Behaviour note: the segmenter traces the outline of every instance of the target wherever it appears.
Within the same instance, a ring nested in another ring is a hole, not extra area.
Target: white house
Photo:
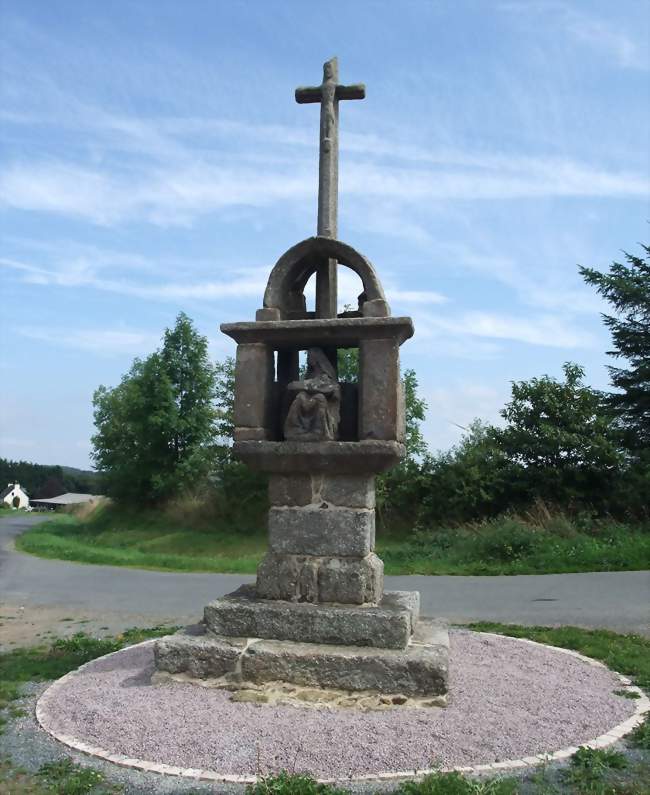
[[[9,506],[15,508],[28,508],[30,503],[28,494],[21,488],[20,483],[9,483],[7,487],[0,493],[0,499]]]

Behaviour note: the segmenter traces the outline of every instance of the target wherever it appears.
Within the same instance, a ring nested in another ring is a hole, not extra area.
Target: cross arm
[[[295,91],[295,98],[297,103],[302,104],[320,102],[322,95],[322,91],[320,86],[316,87],[298,87]]]
[[[365,99],[365,84],[355,84],[350,86],[337,85],[336,90],[336,98],[339,99],[351,100],[356,99]]]
[[[316,103],[321,101],[322,97],[322,85],[315,87],[300,87],[295,90],[295,98],[297,103],[301,104]],[[351,86],[336,85],[336,99],[342,100],[365,99],[365,84],[356,84]]]

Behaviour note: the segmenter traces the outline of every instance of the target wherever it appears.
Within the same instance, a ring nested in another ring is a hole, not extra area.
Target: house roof
[[[32,503],[58,505],[68,505],[87,502],[96,499],[99,495],[76,493],[66,493],[56,497],[45,499],[38,499],[32,500]]]
[[[0,493],[0,499],[3,499],[9,494],[17,487],[27,496],[27,492],[19,484],[13,483],[15,484],[10,484],[4,489]]]

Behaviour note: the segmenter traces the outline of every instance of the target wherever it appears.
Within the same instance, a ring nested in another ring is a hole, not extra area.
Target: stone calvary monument
[[[201,632],[184,631],[158,640],[154,649],[158,673],[205,679],[232,690],[287,685],[345,691],[352,703],[364,694],[382,694],[382,704],[403,703],[409,698],[440,705],[447,693],[448,635],[445,625],[419,618],[419,592],[383,592],[383,563],[375,553],[375,475],[394,466],[404,454],[404,394],[400,379],[399,346],[413,335],[413,323],[409,317],[392,317],[380,282],[371,263],[355,249],[337,239],[338,121],[340,99],[364,99],[364,85],[340,86],[336,58],[325,63],[323,81],[319,87],[296,89],[297,103],[320,103],[320,149],[317,235],[298,243],[280,257],[270,274],[263,301],[254,321],[223,324],[220,329],[237,342],[233,454],[251,468],[269,473],[269,549],[258,569],[256,583],[206,605]],[[337,313],[337,265],[348,267],[359,276],[363,286],[357,310]],[[358,383],[340,381],[337,371],[337,350],[358,349]],[[306,310],[305,286],[314,273],[316,277],[315,311]],[[307,351],[306,372],[300,373],[299,352]]]

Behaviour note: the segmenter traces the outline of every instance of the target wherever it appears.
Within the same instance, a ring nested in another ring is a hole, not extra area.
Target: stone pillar
[[[258,568],[257,595],[262,598],[314,602],[332,602],[354,604],[379,603],[383,594],[383,563],[374,552],[375,540],[375,501],[374,476],[332,475],[319,473],[313,474],[270,475],[269,491],[271,507],[269,513],[269,552]]]
[[[264,440],[270,438],[270,420],[274,374],[274,360],[272,348],[262,343],[238,344],[236,358],[234,420],[235,428],[234,437],[235,441],[256,440]]]
[[[299,351],[294,349],[287,350],[283,349],[278,351],[277,358],[277,381],[280,386],[285,386],[292,381],[299,379]]]
[[[404,434],[403,398],[399,362],[399,343],[394,339],[371,339],[359,341],[359,440],[373,439],[402,441]]]

